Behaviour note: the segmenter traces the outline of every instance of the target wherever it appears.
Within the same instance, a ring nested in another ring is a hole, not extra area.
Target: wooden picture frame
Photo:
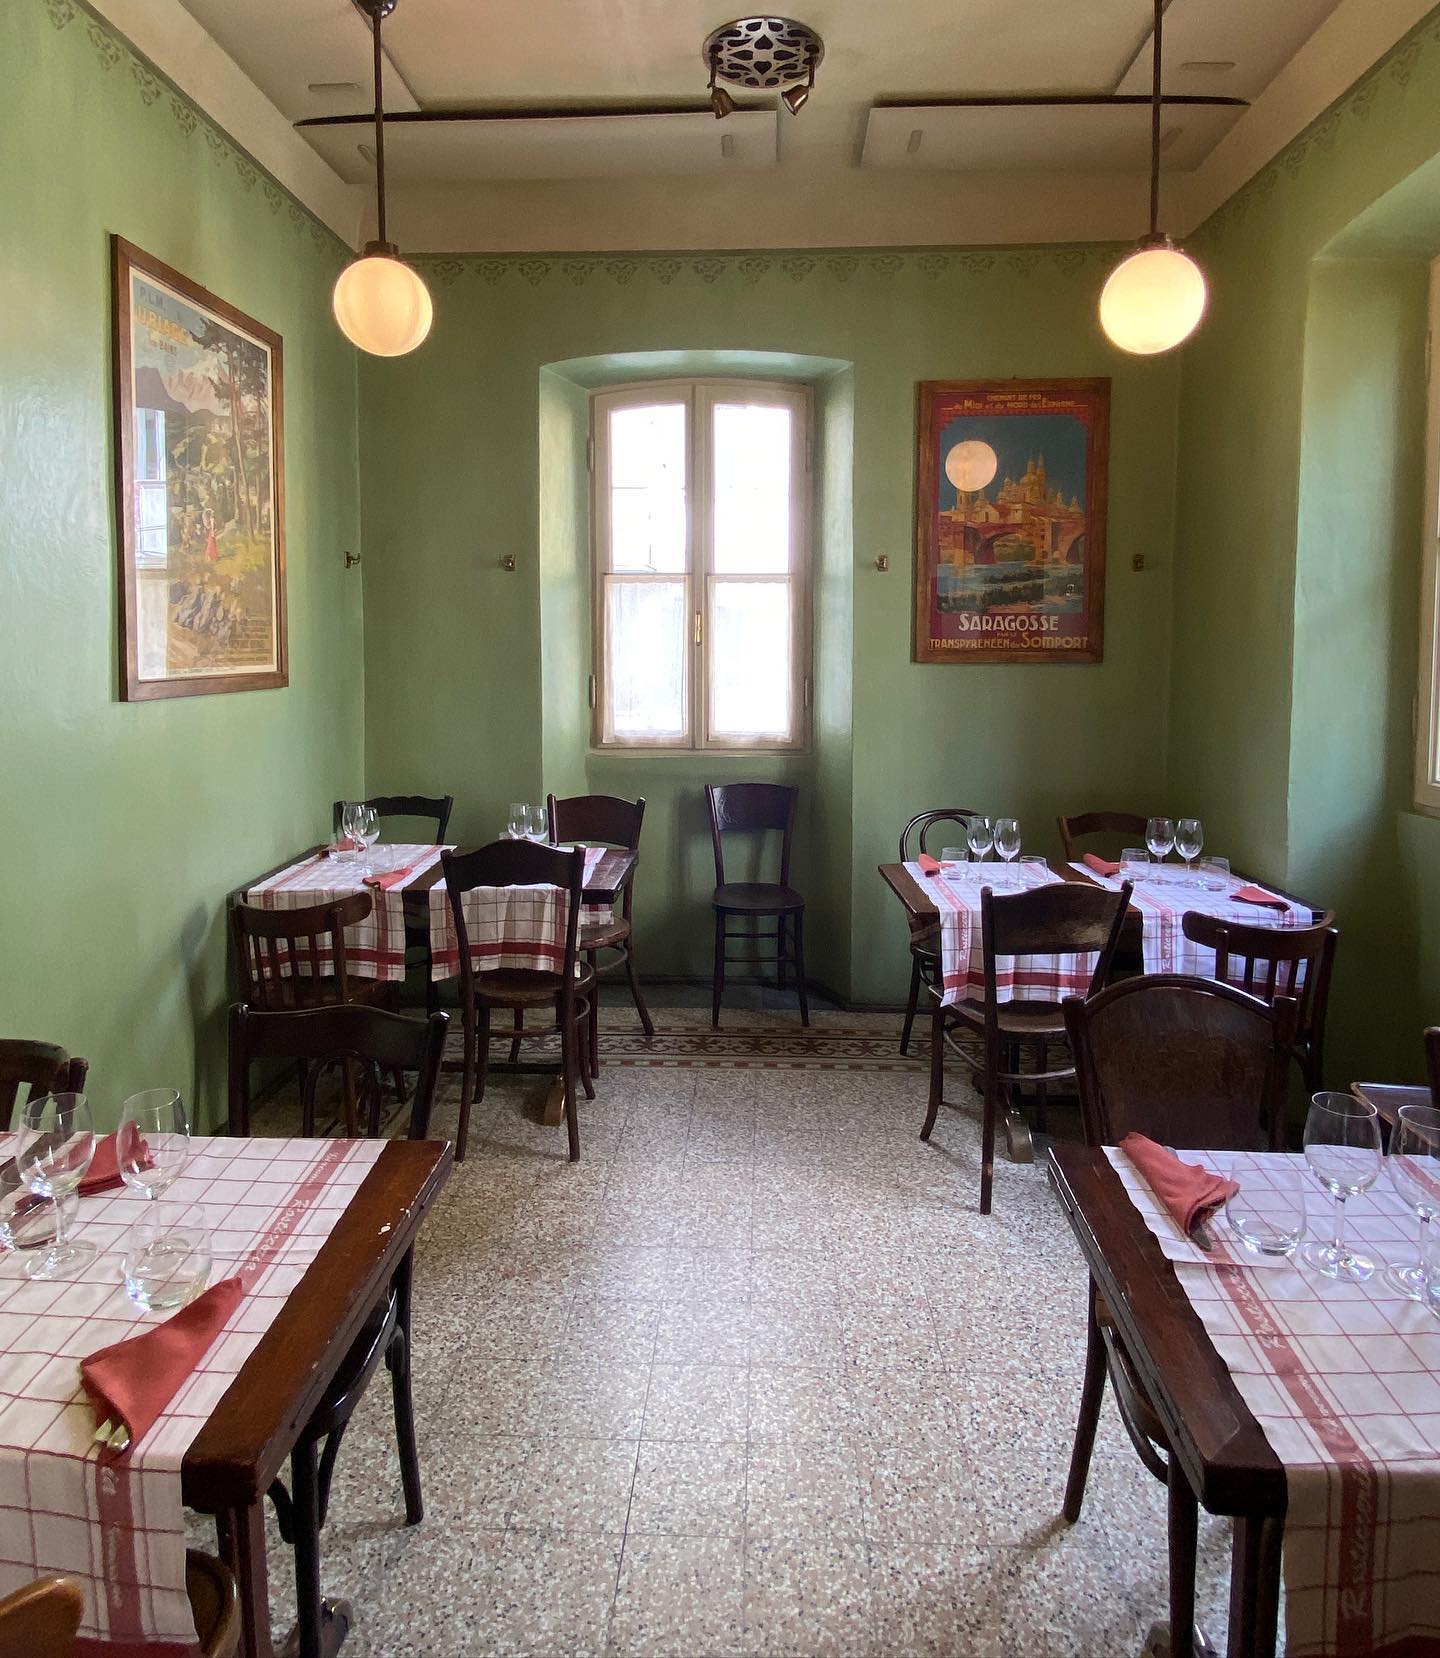
[[[132,701],[282,687],[288,684],[283,467],[283,352],[281,336],[117,235],[112,237],[113,355],[121,698]]]
[[[920,382],[918,399],[913,661],[924,663],[1097,663],[1102,662],[1110,384],[1109,378]]]

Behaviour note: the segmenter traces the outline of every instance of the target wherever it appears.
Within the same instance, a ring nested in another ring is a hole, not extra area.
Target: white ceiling
[[[1055,108],[1016,111],[920,107],[935,99],[1020,93],[1102,94],[1148,91],[1151,0],[786,0],[827,42],[813,99],[798,117],[771,113],[768,99],[740,99],[767,112],[716,124],[709,115],[639,115],[636,109],[703,101],[706,76],[699,45],[732,11],[696,0],[400,0],[384,27],[387,110],[627,110],[597,118],[399,125],[387,131],[387,158],[397,184],[452,185],[468,181],[646,177],[776,166],[807,181],[861,167],[935,171],[1144,171],[1148,130],[1146,111]],[[369,24],[348,0],[181,0],[188,10],[291,121],[364,112],[370,101]],[[1340,0],[1170,0],[1165,35],[1169,90],[1257,98]],[[1230,111],[1167,109],[1166,168],[1185,172],[1199,164],[1238,117]],[[357,127],[308,127],[301,132],[344,179],[369,176],[368,134]]]

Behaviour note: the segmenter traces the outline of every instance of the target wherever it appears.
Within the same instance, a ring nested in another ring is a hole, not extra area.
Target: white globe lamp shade
[[[1124,351],[1142,356],[1166,352],[1189,338],[1203,317],[1208,297],[1204,276],[1196,262],[1178,248],[1165,243],[1143,246],[1123,259],[1106,281],[1099,301],[1100,324],[1111,342]]]
[[[353,344],[369,354],[390,357],[406,354],[420,345],[428,335],[433,321],[433,305],[428,289],[416,271],[389,251],[378,251],[378,244],[370,244],[361,256],[345,267],[336,281],[332,298],[333,312],[340,329]]]

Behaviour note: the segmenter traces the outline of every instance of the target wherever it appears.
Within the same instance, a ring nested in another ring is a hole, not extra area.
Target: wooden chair
[[[714,974],[712,992],[712,1026],[718,1029],[725,978],[730,917],[748,919],[752,924],[750,932],[738,935],[757,945],[772,940],[776,943],[776,955],[742,957],[744,964],[760,966],[773,962],[776,966],[778,989],[785,990],[787,962],[793,965],[802,1025],[810,1025],[803,951],[804,898],[790,884],[791,849],[799,789],[790,786],[767,783],[744,783],[705,787],[711,823],[716,880],[712,903],[715,919]],[[727,882],[723,838],[728,833],[761,833],[778,830],[780,837],[779,882]],[[759,932],[759,921],[775,920],[775,933]]]
[[[1086,1142],[1093,1146],[1113,1145],[1132,1129],[1179,1150],[1284,1148],[1285,1081],[1296,1016],[1295,1002],[1281,997],[1272,1004],[1232,987],[1188,976],[1164,975],[1126,979],[1085,1000],[1067,997],[1064,1012],[1077,1076]],[[1108,1373],[1123,1423],[1146,1469],[1168,1486],[1171,1652],[1189,1654],[1193,1647],[1198,1502],[1102,1295],[1090,1281],[1087,1347],[1079,1416],[1064,1501],[1063,1516],[1073,1524],[1079,1517]]]
[[[63,1576],[40,1578],[0,1600],[0,1653],[18,1658],[70,1658],[84,1610],[84,1595],[79,1583]]]
[[[1427,1079],[1430,1090],[1432,1104],[1440,1109],[1440,1027],[1430,1027],[1425,1030],[1423,1039],[1426,1063]]]
[[[1108,837],[1115,852],[1124,849],[1113,844],[1118,836],[1127,847],[1145,845],[1146,818],[1131,813],[1100,811],[1056,818],[1066,862],[1075,862],[1082,858],[1086,848],[1075,846],[1077,841],[1099,835]]]
[[[998,1000],[997,960],[1001,957],[1062,954],[1093,954],[1097,957],[1089,988],[1092,995],[1106,983],[1132,888],[1127,881],[1116,894],[1091,885],[1060,882],[998,898],[988,886],[980,890],[984,984],[983,1001],[944,1006],[940,982],[928,987],[932,999],[929,1104],[920,1139],[929,1141],[943,1097],[945,1048],[949,1046],[984,1082],[980,1214],[991,1212],[995,1134],[1002,1094],[1010,1101],[1007,1115],[1014,1117],[1013,1088],[1020,1082],[1034,1086],[1042,1110],[1048,1083],[1073,1078],[1073,1064],[1047,1070],[1049,1047],[1066,1043],[1064,1015],[1059,1002],[1022,999]],[[979,1041],[979,1052],[968,1051],[950,1033],[958,1030]],[[1031,1055],[1034,1069],[1022,1071],[1022,1056]]]
[[[21,1087],[27,1087],[29,1097],[60,1092],[83,1092],[89,1066],[84,1059],[70,1057],[65,1050],[54,1044],[23,1039],[0,1039],[0,1127],[8,1127],[19,1099]]]
[[[412,1258],[408,1251],[393,1277],[387,1298],[372,1312],[291,1450],[291,1489],[278,1480],[269,1488],[282,1534],[295,1552],[301,1658],[319,1658],[323,1617],[319,1570],[319,1538],[326,1516],[334,1466],[348,1424],[382,1359],[389,1371],[407,1525],[417,1525],[424,1516],[411,1386],[410,1349]],[[361,1071],[366,1130],[373,1136],[380,1132],[381,1071],[415,1070],[417,1078],[410,1106],[408,1139],[427,1139],[450,1017],[439,1011],[422,1020],[367,1007],[345,1006],[273,1012],[236,1005],[231,1008],[229,1036],[230,1114],[232,1123],[249,1121],[249,1072],[256,1061],[304,1062],[311,1081],[329,1064],[338,1063]]]
[[[530,1037],[559,1035],[570,1161],[579,1160],[579,1134],[574,1085],[578,1074],[588,1098],[595,1098],[587,1062],[591,1044],[585,1028],[593,1013],[594,970],[578,954],[579,919],[583,892],[584,853],[518,840],[501,840],[464,854],[442,853],[444,878],[451,905],[460,958],[460,999],[464,1038],[464,1064],[456,1159],[464,1160],[471,1106],[483,1097],[489,1070],[521,1069],[515,1061],[491,1065],[488,1046],[509,1033],[491,1033],[492,1010],[500,1007],[522,1016],[530,1007],[554,1010],[554,1025],[524,1033]],[[560,971],[498,969],[478,972],[473,965],[463,903],[464,893],[480,887],[505,887],[537,884],[559,887],[567,899],[564,951]]]
[[[228,1567],[215,1557],[197,1550],[186,1550],[186,1586],[203,1658],[235,1658],[240,1646],[241,1624],[236,1580]]]
[[[454,804],[454,797],[448,794],[440,797],[431,797],[420,795],[379,795],[370,797],[361,803],[372,808],[380,820],[399,817],[431,820],[434,833],[430,844],[439,844],[445,841],[448,824]],[[341,815],[346,801],[338,800],[334,803],[332,822],[334,830],[338,833],[341,827]]]
[[[1308,928],[1283,929],[1224,922],[1199,912],[1187,912],[1181,925],[1186,938],[1215,950],[1217,979],[1272,1003],[1282,996],[1296,1002],[1297,1011],[1292,1053],[1310,1094],[1323,1090],[1323,1053],[1329,993],[1338,938],[1332,911]]]
[[[646,1040],[654,1037],[654,1027],[640,987],[634,953],[632,911],[634,878],[625,887],[618,917],[612,914],[610,921],[581,926],[578,949],[596,976],[592,994],[589,1071],[593,1078],[599,1071],[598,1017],[600,978],[623,967]],[[551,793],[547,798],[549,836],[552,842],[600,844],[620,847],[638,853],[645,806],[643,797],[634,802],[606,795],[592,795],[559,799]],[[601,966],[599,952],[612,952],[612,957]],[[512,1040],[512,1060],[518,1057]]]
[[[930,852],[928,834],[939,825],[949,824],[959,829],[959,843],[966,848],[966,860],[970,858],[967,839],[970,820],[979,814],[976,809],[958,807],[933,809],[913,816],[901,832],[899,844],[899,862],[913,861],[921,852]],[[907,1055],[922,985],[938,983],[940,971],[937,926],[911,937],[912,972],[900,1044],[900,1052]],[[937,836],[937,843],[943,851],[944,840]]]

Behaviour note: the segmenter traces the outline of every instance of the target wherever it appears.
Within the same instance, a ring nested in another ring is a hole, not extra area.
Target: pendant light
[[[386,240],[386,213],[382,75],[381,20],[393,11],[397,0],[354,0],[372,21],[375,113],[375,157],[377,188],[377,239],[366,244],[360,256],[347,265],[336,281],[331,304],[339,327],[351,342],[367,353],[388,357],[404,355],[419,346],[429,334],[433,318],[432,298],[418,272],[400,259],[398,247]]]
[[[1197,263],[1158,230],[1162,63],[1162,23],[1166,0],[1154,0],[1153,59],[1151,110],[1150,222],[1149,235],[1115,267],[1104,285],[1099,304],[1100,325],[1113,344],[1131,354],[1150,355],[1166,352],[1185,341],[1200,323],[1208,300],[1205,278]]]

